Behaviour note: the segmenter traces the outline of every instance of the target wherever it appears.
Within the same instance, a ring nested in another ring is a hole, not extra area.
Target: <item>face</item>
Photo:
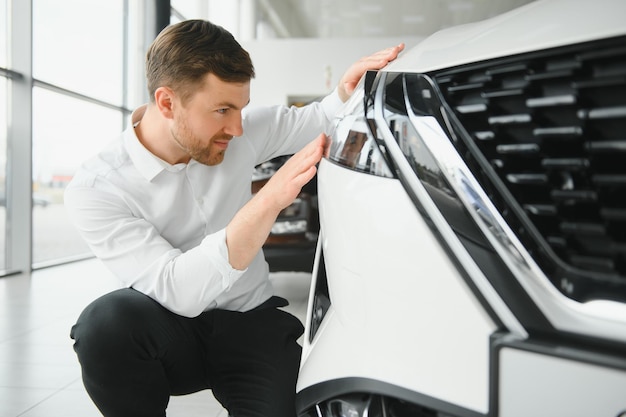
[[[206,165],[216,165],[222,162],[230,141],[235,136],[239,136],[243,133],[241,111],[248,104],[250,93],[250,83],[233,83],[225,82],[212,74],[208,74],[205,79],[205,84],[188,101],[184,106],[178,101],[174,111],[170,132],[173,140],[184,156],[181,160],[192,159]]]

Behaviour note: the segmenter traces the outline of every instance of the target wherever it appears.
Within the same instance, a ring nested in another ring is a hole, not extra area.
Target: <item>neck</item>
[[[180,149],[171,138],[171,120],[163,117],[156,106],[152,104],[148,104],[143,117],[135,123],[134,131],[139,141],[146,149],[159,158],[172,165],[182,162],[188,162],[188,156],[183,154]]]

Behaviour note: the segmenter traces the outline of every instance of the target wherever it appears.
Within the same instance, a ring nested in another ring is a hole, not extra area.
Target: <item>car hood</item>
[[[626,15],[626,0],[538,0],[524,6],[483,21],[453,27],[436,32],[405,53],[386,67],[384,71],[399,72],[426,72],[509,55],[621,35],[626,34],[626,25],[624,19]]]

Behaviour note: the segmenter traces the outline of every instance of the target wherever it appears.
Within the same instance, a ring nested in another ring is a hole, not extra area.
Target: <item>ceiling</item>
[[[277,37],[311,37],[315,38],[425,36],[443,28],[488,18],[525,4],[533,0],[258,0],[258,14],[272,29]]]

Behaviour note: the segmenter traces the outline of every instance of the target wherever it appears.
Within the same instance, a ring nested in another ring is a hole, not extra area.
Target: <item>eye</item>
[[[229,109],[227,108],[220,108],[222,109],[218,109],[217,111],[219,114],[223,114],[227,113]]]

